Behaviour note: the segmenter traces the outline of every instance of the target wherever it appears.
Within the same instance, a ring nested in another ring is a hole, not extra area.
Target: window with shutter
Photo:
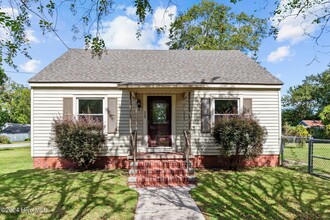
[[[108,133],[111,134],[111,133],[113,134],[117,132],[117,98],[108,98],[108,124]]]
[[[234,116],[238,114],[238,100],[236,99],[215,99],[214,102],[214,122],[217,122],[218,118],[225,117],[230,117]]]
[[[103,122],[103,99],[97,98],[78,98],[78,117],[81,118],[91,118],[100,122]]]
[[[246,114],[251,115],[252,113],[252,99],[250,98],[244,98],[243,101],[243,113]]]
[[[206,133],[212,132],[211,131],[211,118],[210,113],[211,115],[210,108],[210,99],[208,98],[202,98],[201,101],[201,132]]]
[[[65,97],[67,98],[63,98],[63,118],[66,119],[71,119],[73,115],[73,98],[71,97]]]

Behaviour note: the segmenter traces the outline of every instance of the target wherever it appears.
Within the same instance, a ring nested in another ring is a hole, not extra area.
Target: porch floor
[[[180,152],[156,152],[154,153],[137,153],[137,157],[136,159],[170,159],[184,159],[185,157],[184,153]],[[128,159],[133,159],[133,156],[128,156]],[[189,158],[193,158],[192,154]]]

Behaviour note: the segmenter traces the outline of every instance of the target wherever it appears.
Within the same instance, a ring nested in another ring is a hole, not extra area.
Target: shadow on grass
[[[0,175],[0,190],[1,194],[0,201],[0,208],[14,208],[16,211],[26,207],[25,211],[11,212],[1,211],[0,214],[5,219],[22,218],[27,219],[33,218],[52,219],[59,219],[63,218],[72,219],[80,219],[85,217],[99,219],[133,219],[138,196],[134,190],[129,189],[126,185],[127,180],[124,172],[119,170],[107,171],[98,171],[72,172],[61,170],[23,170],[11,173]],[[32,210],[40,208],[44,212],[37,212]],[[32,213],[27,213],[29,209]]]
[[[246,172],[206,171],[201,171],[198,175],[199,182],[198,187],[191,191],[192,196],[205,215],[211,219],[314,219],[330,219],[330,181],[323,180],[312,176],[281,168],[264,168]]]
[[[0,152],[3,151],[10,151],[15,149],[13,148],[0,148]]]

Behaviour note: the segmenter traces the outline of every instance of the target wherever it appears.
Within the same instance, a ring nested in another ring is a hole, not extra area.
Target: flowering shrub
[[[218,119],[213,129],[212,134],[215,140],[215,143],[220,146],[220,154],[223,155],[229,156],[230,160],[228,166],[232,169],[237,169],[241,165],[244,160],[248,158],[255,157],[261,154],[263,150],[263,145],[266,133],[265,129],[259,125],[259,123],[251,116],[239,115],[232,117],[223,117]]]
[[[97,121],[90,118],[70,119],[64,119],[60,117],[55,119],[52,125],[53,135],[53,140],[60,153],[62,157],[70,161],[75,163],[81,167],[87,168],[96,161],[97,156],[101,148],[105,146],[106,142],[106,136],[103,131],[103,126],[102,122]]]
[[[4,135],[0,135],[0,143],[3,144],[10,144],[11,143],[10,139],[6,136]]]

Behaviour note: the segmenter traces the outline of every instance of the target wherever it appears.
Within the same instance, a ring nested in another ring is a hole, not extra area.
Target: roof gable
[[[299,125],[303,125],[309,127],[324,127],[324,126],[321,120],[302,120],[299,124]]]
[[[30,83],[47,82],[51,83],[60,82],[66,83],[85,82],[120,83],[126,84],[133,83],[142,83],[163,84],[168,83],[175,84],[179,83],[186,84],[249,84],[282,85],[283,83],[254,61],[241,52],[236,50],[222,51],[208,51],[166,50],[109,50],[103,55],[101,59],[92,57],[90,52],[82,49],[70,49],[65,53],[45,68],[38,74],[29,80]]]

